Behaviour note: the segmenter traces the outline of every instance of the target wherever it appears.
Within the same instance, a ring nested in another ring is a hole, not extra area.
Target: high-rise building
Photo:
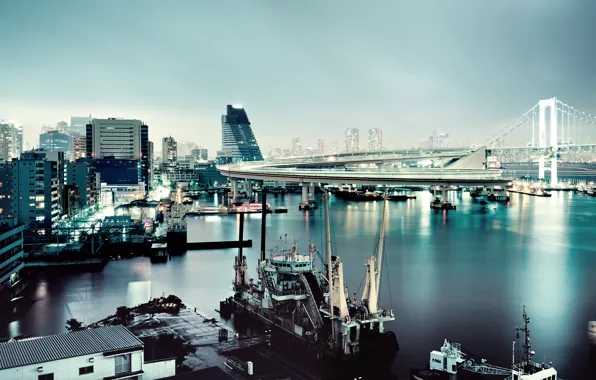
[[[345,129],[345,149],[347,153],[351,153],[360,151],[359,150],[359,130],[355,128]]]
[[[330,153],[332,154],[336,154],[340,153],[340,145],[338,141],[333,141],[331,145]]]
[[[24,152],[24,148],[23,143],[24,145],[23,138],[23,127],[21,126],[16,126],[16,143],[17,147],[16,152],[16,157],[20,157],[20,155]]]
[[[162,139],[162,163],[170,165],[175,165],[177,161],[178,149],[177,142],[173,137],[169,136]]]
[[[316,153],[320,155],[324,155],[326,153],[325,150],[326,150],[325,147],[324,140],[322,139],[318,139],[317,142],[317,148]]]
[[[76,135],[72,135],[71,137],[72,145],[72,151],[73,161],[75,161],[79,159],[80,158],[85,158],[86,156],[86,138],[83,136]]]
[[[4,161],[18,158],[20,150],[22,143],[22,128],[17,128],[13,122],[5,121],[0,120],[0,160]],[[20,142],[19,139],[19,133],[20,135]]]
[[[90,116],[88,117],[71,117],[71,119],[70,132],[73,134],[77,134],[83,136],[85,136],[86,132],[86,127],[91,121]]]
[[[295,156],[301,156],[302,154],[302,147],[301,140],[299,135],[294,135],[292,139],[292,149],[291,147],[292,155]]]
[[[177,145],[178,146],[177,155],[180,159],[181,158],[192,156],[192,150],[197,148],[197,144],[193,142],[178,142]]]
[[[55,130],[62,133],[69,134],[71,133],[70,128],[70,127],[66,121],[61,121],[56,124]]]
[[[264,159],[256,139],[252,130],[251,124],[244,108],[240,105],[227,105],[227,115],[222,115],[222,151],[229,151],[235,161],[259,161]]]
[[[138,175],[145,184],[146,191],[149,179],[149,157],[148,126],[139,120],[110,118],[108,119],[94,119],[86,127],[86,158],[107,158],[133,160],[138,161]]]
[[[66,182],[67,186],[73,186],[77,188],[79,204],[77,208],[81,209],[95,205],[97,202],[97,180],[95,167],[90,159],[79,159],[76,161],[67,163],[66,178]]]
[[[382,139],[382,130],[379,128],[373,128],[369,129],[369,138],[368,145],[369,151],[381,151],[383,146]]]
[[[13,187],[12,191],[13,201],[13,212],[19,223],[24,224],[34,220],[39,228],[52,228],[61,216],[61,206],[60,201],[61,197],[59,185],[59,162],[51,160],[46,157],[49,152],[39,151],[29,151],[22,154],[20,159],[12,160]]]
[[[40,133],[40,142],[39,144],[40,148],[48,151],[52,151],[71,152],[72,148],[71,136],[69,134],[61,132],[57,130],[53,130],[45,133]]]
[[[428,141],[428,147],[432,149],[444,149],[448,148],[449,142],[449,134],[445,133],[439,133],[435,130],[433,130],[431,136],[429,136]]]
[[[152,188],[154,184],[153,180],[154,162],[154,144],[152,141],[148,141],[148,156],[147,160],[148,170],[147,181],[149,181],[148,189]]]

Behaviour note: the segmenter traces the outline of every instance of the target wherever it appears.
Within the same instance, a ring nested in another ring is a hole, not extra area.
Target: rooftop
[[[62,334],[19,340],[10,341],[5,343],[0,343],[0,370],[47,362],[81,356],[131,349],[143,349],[143,343],[136,336],[123,326],[117,325],[66,333]]]

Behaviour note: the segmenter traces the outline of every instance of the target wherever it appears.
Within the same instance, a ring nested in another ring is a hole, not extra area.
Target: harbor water
[[[521,325],[522,306],[526,304],[531,320],[532,344],[536,361],[552,362],[563,379],[596,379],[596,369],[587,337],[588,320],[596,320],[596,198],[555,191],[550,199],[513,194],[509,205],[475,202],[465,193],[451,193],[449,197],[458,211],[440,212],[430,210],[431,192],[417,192],[417,199],[390,203],[380,307],[394,310],[397,320],[387,326],[397,334],[401,349],[393,366],[404,380],[410,368],[428,365],[429,351],[440,348],[445,338],[452,340],[496,365],[509,366],[512,342],[516,340],[515,327]],[[29,296],[35,303],[18,319],[0,324],[0,336],[39,335],[65,332],[65,320],[72,318],[91,323],[113,313],[121,305],[132,306],[164,293],[177,295],[193,307],[215,317],[219,301],[228,296],[233,276],[235,250],[189,251],[162,264],[151,264],[148,257],[111,261],[102,271],[61,275],[40,274],[30,279]],[[364,260],[375,252],[382,202],[351,202],[332,198],[330,203],[334,253],[343,259],[345,280],[351,293],[361,294],[365,270]],[[307,212],[298,212],[299,195],[269,195],[268,202],[273,207],[287,207],[288,214],[268,214],[267,249],[288,247],[296,241],[299,250],[306,251],[311,240],[324,256],[324,236],[323,209]],[[189,241],[238,239],[238,216],[206,216],[188,219]],[[259,253],[261,215],[246,215],[244,237],[253,240],[253,247],[244,249],[252,276],[256,277],[255,267]]]

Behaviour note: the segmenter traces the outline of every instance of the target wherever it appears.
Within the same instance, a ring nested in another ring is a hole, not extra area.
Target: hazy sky
[[[343,0],[247,1],[200,0],[182,1],[82,1],[0,1],[0,118],[16,120],[25,125],[25,141],[37,142],[41,125],[69,119],[73,116],[122,117],[142,119],[150,126],[150,138],[156,142],[169,133],[179,141],[193,141],[213,151],[221,147],[220,117],[228,103],[244,104],[263,151],[276,147],[289,147],[292,135],[299,132],[305,145],[315,146],[317,138],[342,141],[345,127],[361,128],[361,146],[366,143],[368,127],[382,127],[386,144],[410,146],[436,129],[450,133],[452,142],[481,140],[523,113],[540,99],[555,96],[587,112],[596,112],[596,21],[596,0],[471,0],[349,1]]]

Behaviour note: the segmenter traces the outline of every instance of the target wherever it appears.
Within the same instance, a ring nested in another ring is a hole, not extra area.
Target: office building
[[[17,128],[13,122],[5,121],[0,120],[0,160],[5,161],[18,158],[20,149],[22,144],[22,128]]]
[[[129,203],[134,201],[143,199],[145,195],[145,184],[142,182],[135,184],[125,185],[127,184],[110,184],[103,182],[100,183],[99,201],[102,206],[116,206]]]
[[[91,120],[90,116],[88,117],[71,117],[70,132],[71,134],[82,135],[80,136],[85,136],[86,132],[86,128],[87,124],[90,124],[90,120]]]
[[[292,155],[295,156],[301,156],[302,154],[302,146],[300,137],[298,135],[294,135],[292,139],[292,149],[291,147]]]
[[[198,173],[199,177],[199,184],[206,187],[209,187],[225,185],[227,182],[227,177],[223,176],[217,168],[215,161],[210,161],[208,162],[203,162],[195,164],[194,169]]]
[[[176,164],[177,160],[178,148],[177,143],[172,136],[163,138],[162,143],[162,163],[173,166]]]
[[[345,130],[345,150],[347,153],[351,153],[358,152],[359,150],[359,130],[354,128],[350,128]]]
[[[191,156],[194,149],[198,148],[196,143],[192,142],[178,142],[177,145],[177,154],[178,158],[184,157]]]
[[[176,359],[153,356],[153,350],[145,350],[145,343],[122,325],[95,328],[42,337],[5,342],[0,345],[0,379],[70,380],[75,379],[134,379],[153,380],[174,376],[176,371]]]
[[[15,218],[0,218],[0,302],[8,302],[19,294],[24,289],[24,283],[21,282],[21,271],[25,265],[22,260],[23,254],[23,234],[24,226],[19,224]],[[4,316],[8,316],[10,312],[7,307],[2,309]],[[4,378],[0,372],[0,378]]]
[[[12,163],[4,163],[0,165],[0,219],[10,219],[15,217],[13,209],[13,168]]]
[[[154,144],[152,141],[148,141],[148,149],[147,166],[148,164],[147,173],[147,177],[146,181],[148,181],[147,188],[150,189],[152,188],[154,183],[152,179],[152,173],[154,170],[154,162],[155,158],[154,151]]]
[[[191,155],[195,160],[200,161],[207,161],[208,159],[208,151],[207,149],[199,148],[195,148],[191,150]]]
[[[116,185],[120,184],[133,185],[144,181],[140,176],[138,168],[139,164],[139,160],[129,159],[103,158],[94,160],[95,171],[99,174],[101,181],[111,185]]]
[[[97,202],[98,175],[92,160],[80,159],[76,161],[67,163],[66,178],[66,186],[76,187],[78,193],[79,209],[81,209],[94,206]]]
[[[73,135],[71,136],[72,148],[72,157],[73,161],[75,161],[81,158],[85,158],[86,152],[86,137],[77,135]]]
[[[151,156],[150,156],[149,133],[148,126],[144,124],[141,127],[141,162],[140,166],[141,178],[145,185],[145,193],[148,193],[150,186],[150,176],[149,172]]]
[[[108,118],[110,119],[94,119],[87,125],[86,134],[86,157],[98,159],[108,158],[112,159],[133,160],[138,160],[137,170],[139,175],[140,182],[148,183],[149,177],[149,151],[148,126],[144,124],[139,120]],[[145,191],[149,190],[146,186]]]
[[[71,152],[72,148],[71,138],[69,134],[61,132],[57,130],[53,130],[45,133],[40,134],[40,138],[39,147],[44,150],[50,151]]]
[[[427,148],[434,149],[444,149],[448,148],[449,144],[449,134],[445,133],[438,133],[437,130],[433,130],[431,135],[429,136],[426,144]]]
[[[16,152],[16,157],[20,157],[20,155],[24,152],[23,131],[23,127],[21,126],[16,126]]]
[[[381,151],[383,147],[382,138],[382,130],[379,128],[370,128],[369,131],[368,147],[369,151]]]
[[[222,151],[227,151],[231,152],[234,161],[259,161],[264,159],[253,132],[250,121],[244,108],[240,105],[227,105],[227,115],[222,115]]]
[[[53,161],[46,158],[48,152],[30,151],[22,154],[20,159],[12,160],[13,186],[12,192],[13,202],[13,212],[19,224],[25,224],[31,221],[36,222],[38,227],[48,229],[54,226],[61,214],[58,161]]]
[[[324,140],[322,139],[318,139],[317,142],[317,154],[322,155],[324,155],[326,150],[325,147]]]

